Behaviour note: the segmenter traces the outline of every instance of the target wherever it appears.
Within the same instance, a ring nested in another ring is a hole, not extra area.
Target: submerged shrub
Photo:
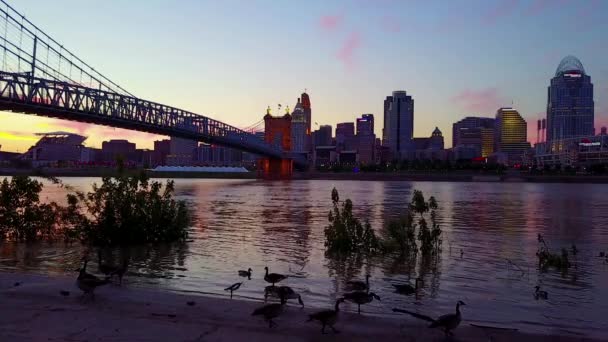
[[[563,272],[567,271],[572,265],[569,259],[569,253],[566,248],[562,248],[561,253],[552,253],[549,248],[542,235],[538,234],[539,249],[536,254],[539,264],[539,268],[544,271],[545,271],[551,267]],[[572,249],[573,255],[576,255],[577,250],[575,245],[572,245]]]
[[[57,205],[53,203],[48,204],[40,203],[40,193],[43,187],[42,183],[25,176],[15,176],[9,181],[5,177],[0,186],[0,242],[4,239],[18,241],[33,241],[41,239],[53,237],[56,233]]]
[[[385,227],[383,233],[384,239],[383,244],[386,251],[397,251],[404,255],[418,252],[418,246],[416,242],[416,237],[420,245],[420,252],[424,255],[432,255],[437,254],[440,250],[442,242],[441,235],[442,232],[437,221],[437,215],[438,205],[434,197],[430,197],[426,202],[423,192],[415,189],[411,201],[408,207],[408,213],[403,217],[397,220],[390,221]]]
[[[147,176],[143,173],[138,176],[132,176],[104,177],[101,185],[94,184],[92,191],[85,195],[78,195],[87,209],[87,218],[83,224],[82,238],[90,243],[99,245],[139,244],[153,242],[169,242],[186,239],[190,216],[184,201],[177,201],[173,199],[174,185],[173,181],[168,181],[164,186],[158,181],[150,182]]]
[[[74,192],[67,195],[67,206],[61,206],[53,202],[48,204],[40,203],[40,194],[43,187],[42,183],[23,176],[12,177],[10,183],[6,178],[0,186],[0,240],[33,241],[44,239],[54,239],[77,240],[96,245],[121,245],[157,242],[171,242],[185,239],[190,221],[190,214],[184,201],[177,201],[173,198],[174,182],[168,181],[164,186],[159,182],[150,182],[144,173],[137,176],[104,177],[100,186],[94,184],[90,193]],[[49,179],[56,184],[61,184],[58,179]]]
[[[328,218],[329,224],[325,229],[325,234],[326,240],[325,245],[329,252],[356,252],[371,253],[377,251],[379,244],[378,239],[367,220],[363,225],[358,218],[354,217],[352,212],[353,206],[352,200],[348,199],[340,205],[339,196],[338,191],[334,188],[332,191],[332,196],[333,210],[329,212]]]

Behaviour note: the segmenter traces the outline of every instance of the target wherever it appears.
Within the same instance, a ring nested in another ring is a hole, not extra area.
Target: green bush
[[[339,195],[335,187],[332,191],[332,197],[333,209],[328,216],[329,224],[325,229],[326,245],[328,252],[351,253],[349,252],[368,253],[373,253],[378,249],[379,243],[377,238],[368,221],[362,224],[360,220],[353,216],[352,210],[353,206],[352,201],[348,198],[340,207]]]
[[[29,241],[48,239],[80,240],[93,245],[127,245],[160,242],[171,242],[185,239],[190,222],[190,214],[184,201],[177,201],[173,198],[174,184],[171,180],[164,185],[157,181],[151,182],[143,173],[137,176],[104,177],[100,186],[94,183],[92,191],[86,194],[64,187],[73,192],[67,195],[67,206],[63,207],[53,202],[46,204],[40,203],[39,196],[43,187],[41,183],[27,177],[15,176],[10,182],[6,178],[0,186],[0,240]],[[54,183],[59,184],[59,180],[51,178]]]
[[[156,181],[151,182],[143,173],[138,176],[128,177],[124,176],[114,177],[104,177],[101,186],[94,184],[92,191],[85,195],[78,195],[87,209],[88,218],[84,220],[83,225],[82,238],[92,244],[97,245],[108,245],[137,244],[155,242],[169,242],[186,239],[190,218],[185,202],[173,200],[174,185],[173,181],[167,181],[164,187],[161,183]]]
[[[420,252],[424,255],[432,255],[437,254],[440,250],[442,242],[441,237],[442,232],[437,221],[437,213],[438,205],[434,197],[430,197],[428,201],[426,201],[422,192],[418,190],[414,190],[407,215],[398,220],[394,220],[389,222],[384,229],[384,238],[383,245],[385,250],[390,252],[397,251],[403,254],[417,253],[416,232],[417,230],[417,238],[420,243]],[[430,219],[430,227],[427,220]]]
[[[40,203],[39,195],[43,186],[40,182],[31,179],[25,176],[15,176],[9,181],[5,177],[0,186],[0,241],[4,240],[25,241],[33,241],[46,238],[53,238],[56,234],[57,220],[57,205],[53,203],[48,204]]]

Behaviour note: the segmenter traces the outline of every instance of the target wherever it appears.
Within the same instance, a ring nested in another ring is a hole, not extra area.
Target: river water
[[[127,286],[152,286],[174,291],[226,296],[224,288],[243,279],[237,276],[237,270],[253,268],[253,279],[245,282],[235,295],[251,299],[262,299],[266,284],[263,279],[264,266],[269,266],[270,271],[290,275],[283,283],[299,291],[307,307],[329,307],[344,290],[346,281],[371,275],[371,290],[382,298],[362,307],[364,314],[391,315],[394,307],[404,308],[432,316],[452,312],[458,299],[466,302],[463,312],[465,322],[521,329],[527,331],[605,337],[608,332],[608,262],[598,256],[601,251],[608,252],[608,185],[578,184],[415,182],[372,181],[325,181],[321,180],[274,182],[246,180],[201,180],[177,179],[176,196],[189,202],[195,213],[196,220],[187,243],[178,245],[144,246],[127,251],[105,251],[104,258],[121,259],[121,253],[129,253],[131,264],[125,282]],[[334,186],[339,191],[341,199],[352,198],[357,217],[368,218],[374,229],[380,229],[386,221],[403,213],[415,188],[436,197],[440,206],[439,214],[443,233],[443,251],[438,261],[398,260],[390,258],[334,260],[325,256],[323,231],[331,205],[331,190]],[[72,274],[84,250],[80,245],[45,244],[6,244],[0,247],[0,270],[37,272],[48,274]],[[540,272],[537,268],[536,254],[540,232],[554,251],[576,244],[578,251],[573,266],[565,275],[556,271]],[[423,277],[423,286],[415,297],[396,294],[391,284],[413,282],[416,277]],[[63,200],[65,189],[46,184],[44,200]],[[63,182],[85,191],[97,178],[67,178]],[[536,284],[549,293],[548,300],[535,300],[533,293]],[[344,309],[356,311],[356,305],[346,304]],[[96,270],[95,263],[91,263],[90,270]]]

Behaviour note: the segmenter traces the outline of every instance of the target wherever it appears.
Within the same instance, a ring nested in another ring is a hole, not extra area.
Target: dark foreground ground
[[[322,335],[318,324],[306,322],[307,314],[317,309],[289,306],[284,315],[276,320],[277,327],[269,329],[260,318],[251,316],[251,312],[263,303],[254,301],[183,295],[164,291],[108,285],[98,290],[95,301],[83,301],[80,297],[80,292],[75,286],[73,278],[57,277],[51,278],[34,275],[0,273],[0,341],[249,341],[373,341],[519,341],[595,341],[587,338],[550,335],[535,335],[515,331],[473,327],[465,320],[456,331],[454,339],[446,339],[440,331],[427,328],[424,322],[402,316],[388,317],[375,317],[344,312],[336,326],[341,333]],[[70,291],[68,296],[61,295],[60,291]],[[187,305],[192,300],[195,305]]]

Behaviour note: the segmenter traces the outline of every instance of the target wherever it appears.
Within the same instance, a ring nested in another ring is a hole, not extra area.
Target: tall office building
[[[560,63],[548,89],[547,118],[547,141],[552,151],[558,152],[564,147],[559,141],[563,139],[589,136],[594,135],[594,110],[593,87],[590,76],[587,75],[581,62],[575,56],[566,56]]]
[[[527,123],[521,116],[518,111],[512,108],[499,108],[496,114],[494,135],[495,133],[495,141],[496,151],[501,152],[506,154],[510,163],[516,163],[520,162],[524,152],[531,147],[527,139]]]
[[[356,119],[356,134],[359,135],[363,134],[368,135],[374,134],[374,118],[373,114],[363,114],[361,117]]]
[[[309,153],[308,147],[307,138],[308,140],[307,129],[308,124],[306,120],[306,115],[300,98],[298,98],[298,101],[291,115],[292,117],[291,131],[292,151],[298,153]]]
[[[310,152],[312,151],[312,128],[311,103],[309,95],[305,92],[301,94],[301,103],[303,111],[305,116],[306,124],[306,134],[305,149]]]
[[[414,101],[412,97],[407,95],[406,91],[394,91],[391,96],[387,96],[384,102],[384,115],[383,144],[388,147],[391,154],[394,159],[407,159],[410,153],[414,152],[413,142],[412,144],[414,123]]]

